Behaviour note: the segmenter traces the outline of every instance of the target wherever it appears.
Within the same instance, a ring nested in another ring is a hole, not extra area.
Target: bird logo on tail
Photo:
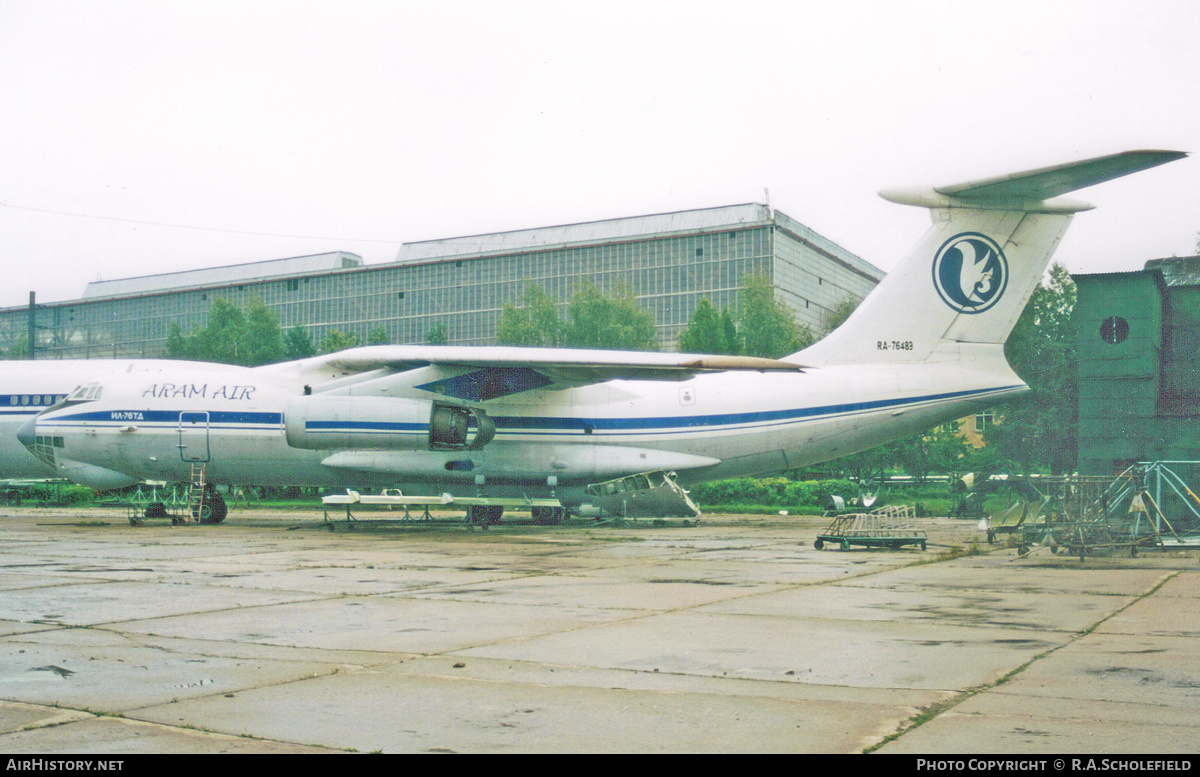
[[[970,314],[982,313],[995,305],[1004,293],[1008,279],[1008,264],[1003,252],[995,241],[980,233],[961,233],[947,240],[935,256],[932,269],[934,285],[943,301],[955,311]]]

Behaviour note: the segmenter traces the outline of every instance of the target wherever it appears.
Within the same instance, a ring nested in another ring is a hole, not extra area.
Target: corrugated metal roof
[[[534,249],[544,249],[566,244],[597,243],[674,233],[711,231],[771,222],[770,212],[765,205],[752,203],[722,207],[624,218],[453,238],[407,243],[401,246],[395,262],[413,262],[444,258],[506,253]]]
[[[1183,286],[1195,286],[1200,285],[1200,256],[1174,257],[1146,261],[1145,270],[1156,270],[1162,273],[1164,281],[1168,287]]]
[[[321,254],[195,270],[93,282],[89,283],[83,295],[84,299],[133,295],[206,286],[228,285],[232,283],[257,281],[277,277],[307,275],[351,267],[363,267],[363,258],[349,252],[332,252]]]

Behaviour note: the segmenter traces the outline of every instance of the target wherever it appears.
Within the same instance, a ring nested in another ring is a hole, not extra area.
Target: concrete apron
[[[221,526],[130,526],[108,512],[8,508],[0,516],[0,750],[12,753],[275,752],[971,752],[1192,753],[1200,749],[1199,573],[1194,552],[1078,560],[988,547],[972,522],[927,518],[930,551],[814,550],[812,540],[825,521],[815,518],[709,517],[699,526],[505,526],[483,533],[452,524],[366,525],[353,532],[327,532],[314,515],[244,512]],[[956,557],[938,551],[975,544],[986,552]]]

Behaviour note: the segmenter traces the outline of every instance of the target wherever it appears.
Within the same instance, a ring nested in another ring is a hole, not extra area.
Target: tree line
[[[504,345],[641,350],[657,350],[659,345],[654,317],[641,308],[628,288],[619,285],[611,294],[606,294],[589,281],[582,281],[560,313],[560,305],[541,286],[528,286],[522,307],[507,302],[502,309],[496,331],[497,343]],[[686,329],[678,337],[678,350],[692,353],[735,354],[776,358],[804,349],[817,339],[810,327],[798,323],[791,309],[775,297],[770,279],[761,273],[743,277],[737,312],[724,308],[719,311],[707,298],[700,299]],[[847,300],[833,313],[834,325],[844,318],[857,302]]]
[[[608,294],[586,279],[563,306],[539,286],[529,285],[522,306],[504,303],[496,326],[496,343],[502,345],[638,350],[657,350],[660,345],[653,316],[638,304],[631,291],[621,285]],[[172,322],[162,353],[163,357],[255,366],[339,351],[359,345],[357,335],[332,329],[317,344],[303,327],[282,328],[278,315],[255,297],[244,308],[220,298],[213,301],[205,324],[187,332]],[[737,313],[716,309],[707,298],[702,299],[678,342],[680,350],[699,353],[738,354],[776,358],[801,350],[816,339],[810,327],[798,324],[792,311],[775,297],[770,280],[763,274],[754,274],[744,278]],[[448,334],[444,323],[430,327],[426,339],[429,344],[447,344]],[[381,324],[368,332],[365,345],[376,345],[391,342]],[[834,314],[835,324],[854,307],[848,301]]]
[[[344,350],[359,345],[358,335],[335,329],[328,332],[316,344],[304,326],[296,326],[284,331],[278,315],[257,298],[251,299],[244,309],[224,299],[218,298],[212,303],[206,324],[185,333],[174,321],[170,326],[162,354],[163,358],[203,361],[250,366],[255,366],[299,359]],[[381,323],[368,331],[365,345],[382,345],[391,343],[386,329]],[[443,345],[447,339],[444,325],[438,324],[430,328],[427,336],[430,343]]]

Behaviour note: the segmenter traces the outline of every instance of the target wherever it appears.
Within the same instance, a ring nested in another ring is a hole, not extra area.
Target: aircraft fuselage
[[[194,465],[204,464],[210,482],[357,487],[400,487],[411,493],[434,493],[479,485],[488,495],[556,495],[568,502],[579,502],[586,484],[643,471],[678,470],[682,482],[776,472],[855,452],[992,404],[1025,388],[1005,367],[992,371],[946,366],[877,365],[869,369],[832,367],[785,374],[732,372],[700,375],[681,382],[618,380],[576,388],[529,391],[487,403],[485,413],[495,425],[495,438],[478,448],[435,449],[428,414],[409,399],[374,398],[376,404],[396,403],[396,415],[338,423],[339,444],[322,447],[295,447],[297,432],[288,433],[288,413],[303,415],[312,435],[333,425],[320,417],[326,394],[307,395],[297,379],[279,379],[243,368],[168,362],[165,369],[101,383],[100,398],[49,410],[38,417],[34,434],[50,445],[57,468],[81,462],[144,480],[188,481]],[[354,447],[352,434],[360,434],[367,445]],[[436,393],[416,401],[438,402]]]

